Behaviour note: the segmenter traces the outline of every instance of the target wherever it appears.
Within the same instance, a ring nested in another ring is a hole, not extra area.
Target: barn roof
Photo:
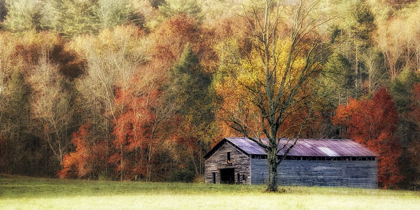
[[[377,156],[376,154],[360,144],[352,140],[348,139],[299,139],[293,149],[289,152],[288,156],[311,157],[368,157]],[[211,150],[205,155],[205,159],[211,156],[220,146],[226,142],[230,143],[236,147],[244,153],[248,155],[266,155],[264,149],[256,143],[244,137],[229,137],[224,139],[220,142]],[[293,140],[287,143],[287,139],[280,139],[279,150],[284,144],[293,145]],[[285,154],[285,149],[281,149],[277,154],[281,156]],[[264,144],[267,145],[269,140],[265,138],[266,139],[261,139]]]

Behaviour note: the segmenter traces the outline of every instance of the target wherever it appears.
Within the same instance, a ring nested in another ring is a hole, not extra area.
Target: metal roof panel
[[[340,156],[351,157],[376,156],[376,154],[368,149],[362,145],[352,140],[348,139],[298,139],[298,140],[294,148],[289,152],[288,156],[297,156],[320,157],[335,157]],[[264,149],[256,143],[244,137],[231,137],[227,138],[224,138],[236,146],[240,148],[249,155],[266,155]],[[287,148],[293,144],[293,140],[288,141],[288,139],[280,139],[279,148],[281,148],[286,144],[287,144],[285,148],[279,151],[278,155],[284,155]],[[259,139],[263,144],[268,145],[268,139],[264,138]]]

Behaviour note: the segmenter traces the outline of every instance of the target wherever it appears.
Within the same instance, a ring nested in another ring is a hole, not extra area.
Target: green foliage
[[[156,9],[160,8],[158,7],[165,3],[167,2],[164,0],[148,0],[152,7]]]
[[[2,136],[6,141],[8,145],[5,152],[9,157],[5,160],[8,162],[4,164],[8,167],[3,169],[9,173],[29,174],[30,164],[34,160],[28,152],[28,148],[30,148],[30,143],[28,140],[30,133],[29,125],[30,119],[30,88],[24,79],[24,75],[15,69],[12,74],[10,79],[7,84],[7,87],[1,93],[0,98],[2,102],[0,106],[0,131]]]
[[[369,50],[373,47],[374,42],[372,37],[373,33],[376,29],[375,18],[371,10],[369,3],[363,0],[358,1],[348,1],[341,3],[337,3],[336,6],[342,9],[342,14],[338,14],[340,18],[338,20],[334,25],[331,38],[330,36],[331,41],[335,43],[334,51],[339,54],[344,58],[345,58],[350,66],[349,70],[354,71],[349,78],[353,84],[352,91],[353,93],[348,96],[350,96],[358,98],[362,96],[364,92],[372,93],[372,90],[368,87],[372,85],[369,80],[369,75],[373,68],[374,67],[368,68],[368,62],[372,62]],[[350,81],[346,81],[346,85],[348,86]]]
[[[406,68],[391,82],[390,86],[391,93],[396,103],[398,112],[400,116],[398,126],[397,134],[400,139],[400,142],[403,149],[403,154],[400,161],[401,167],[401,172],[406,178],[401,185],[404,187],[411,187],[416,186],[416,182],[418,178],[418,174],[416,172],[416,167],[412,160],[413,156],[412,154],[414,142],[418,141],[418,127],[415,122],[412,118],[412,114],[410,113],[414,107],[411,106],[412,100],[412,92],[413,88],[416,83],[420,82],[420,78],[418,74],[407,68]]]
[[[135,11],[131,5],[129,0],[121,0],[117,1],[113,0],[98,0],[98,5],[96,13],[99,19],[99,22],[101,26],[101,29],[111,29],[119,25],[130,23],[132,23],[138,26],[142,27],[144,21],[142,15]]]
[[[241,62],[241,57],[240,50],[238,44],[236,40],[232,39],[233,40],[228,40],[220,43],[214,47],[219,57],[220,63],[216,72],[214,76],[213,77],[213,81],[214,85],[223,81],[225,77],[231,75],[229,74],[234,74],[234,69],[237,69]]]
[[[171,97],[170,97],[169,101],[173,102],[175,101],[179,103],[179,113],[182,115],[191,117],[191,123],[198,125],[202,123],[209,123],[214,119],[214,115],[212,113],[212,93],[210,88],[211,80],[211,76],[205,72],[196,55],[192,50],[189,45],[186,45],[180,59],[174,66],[172,72],[172,80],[170,86]]]
[[[193,181],[195,176],[194,171],[186,169],[179,169],[172,172],[172,173],[169,177],[169,181],[174,182],[191,182]]]
[[[391,93],[396,103],[398,112],[401,113],[408,111],[409,107],[408,107],[410,103],[411,91],[413,88],[414,84],[420,82],[420,76],[411,70],[409,69],[404,69],[398,76],[398,77],[393,80],[391,84]]]
[[[180,14],[184,14],[195,18],[198,20],[202,20],[201,8],[197,5],[197,0],[168,0],[160,6],[159,7],[159,11],[162,15],[165,18],[169,18]]]
[[[185,175],[184,181],[192,181],[195,175],[202,175],[202,157],[210,148],[209,142],[213,140],[216,133],[215,117],[214,112],[215,106],[214,104],[215,94],[211,87],[211,75],[204,71],[197,56],[191,49],[189,44],[187,44],[180,58],[172,68],[167,86],[166,107],[174,106],[176,115],[179,120],[174,133],[179,144],[177,148],[182,158],[192,158],[193,166],[190,166],[195,169],[187,172],[192,174],[183,174],[188,171],[175,171],[171,179],[181,181],[179,178]],[[182,161],[178,164],[182,165],[186,163]]]
[[[102,171],[98,176],[98,180],[101,181],[111,181],[112,179],[109,175],[108,176],[106,171]]]
[[[5,19],[7,13],[5,1],[7,0],[0,0],[0,23],[4,21],[3,20]],[[1,26],[0,28],[1,30]]]
[[[356,21],[355,25],[351,27],[353,31],[357,38],[364,41],[365,42],[361,45],[364,47],[369,47],[372,43],[370,34],[376,29],[376,26],[374,22],[375,18],[372,12],[368,3],[364,1],[358,1],[353,7],[353,11],[352,11],[354,18]]]
[[[42,11],[43,2],[39,0],[6,0],[6,5],[7,11],[6,19],[4,24],[7,29],[13,32],[18,33],[31,30],[37,30],[37,31],[41,29],[41,25]],[[4,15],[2,14],[6,11],[0,7],[0,15]]]
[[[44,28],[55,31],[62,34],[66,37],[70,37],[82,34],[90,33],[94,33],[98,31],[98,18],[95,14],[96,9],[98,5],[96,4],[97,0],[93,1],[79,0],[51,0],[46,3],[42,22]]]
[[[24,114],[28,114],[29,111],[28,108],[30,92],[30,88],[29,87],[26,83],[24,79],[24,75],[20,72],[18,70],[14,70],[10,80],[8,84],[7,90],[10,94],[10,98],[8,99],[9,103],[6,105],[9,105],[11,112],[11,119],[21,119],[21,117],[18,117]]]
[[[134,24],[141,27],[144,23],[144,19],[141,14],[134,10],[129,0],[113,1],[115,0],[96,0],[92,1],[80,0],[49,0],[46,4],[43,10],[42,26],[46,29],[55,31],[67,37],[71,37],[83,34],[95,34],[102,29],[112,29],[119,25],[128,24]]]
[[[354,72],[352,71],[350,62],[341,54],[337,54],[332,56],[326,66],[324,72],[324,76],[319,78],[320,82],[320,88],[321,88],[318,92],[319,96],[323,98],[328,101],[330,101],[334,104],[338,104],[343,103],[347,101],[348,97],[354,97],[353,90],[354,92]]]
[[[326,135],[335,138],[337,137],[337,127],[332,124],[331,120],[337,107],[341,104],[347,103],[350,97],[354,97],[354,73],[348,60],[342,54],[335,54],[331,56],[322,73],[315,81],[314,86],[314,100],[317,105],[313,109],[322,114],[325,121],[322,126],[324,129],[322,135]]]

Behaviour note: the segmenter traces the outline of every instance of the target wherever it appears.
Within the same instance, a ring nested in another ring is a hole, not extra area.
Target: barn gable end
[[[237,183],[250,184],[250,157],[231,143],[225,140],[224,140],[218,144],[217,149],[210,154],[206,155],[205,168],[206,166],[205,175],[205,182],[208,183],[218,183],[216,184],[225,183]],[[230,161],[228,161],[228,152],[230,157]]]

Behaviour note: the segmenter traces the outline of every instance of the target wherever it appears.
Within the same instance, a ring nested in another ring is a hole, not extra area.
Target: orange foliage
[[[191,45],[192,49],[198,56],[203,66],[208,67],[216,65],[214,62],[216,55],[212,49],[212,45],[214,45],[214,28],[209,26],[205,27],[201,26],[195,19],[184,14],[180,14],[167,19],[162,23],[153,36],[155,37],[153,51],[155,57],[161,61],[167,62],[169,67],[177,60],[179,59],[187,43]]]
[[[215,23],[214,23],[216,40],[226,40],[234,38],[234,39],[238,41],[239,48],[244,50],[243,53],[249,53],[252,47],[251,43],[251,39],[249,35],[250,34],[252,34],[252,30],[250,29],[249,24],[245,18],[237,17],[229,17],[231,18],[223,19],[221,20]]]
[[[162,60],[170,60],[174,61],[178,59],[182,52],[186,43],[191,43],[195,52],[198,50],[195,44],[199,43],[200,31],[197,23],[195,19],[186,15],[182,14],[183,15],[178,15],[164,21],[156,32],[155,49],[155,55]]]
[[[139,94],[134,85],[132,87],[125,90],[117,89],[116,94],[116,104],[122,109],[121,112],[114,122],[115,124],[113,131],[115,138],[113,142],[116,152],[110,157],[109,162],[115,164],[116,173],[119,174],[121,179],[134,179],[138,175],[146,175],[147,165],[148,164],[145,157],[147,154],[142,151],[147,148],[152,140],[153,131],[151,129],[151,125],[155,119],[155,114],[151,111],[155,100],[159,95],[159,91],[156,89],[145,90],[142,94]],[[138,76],[129,83],[133,84],[137,84],[138,80]]]
[[[74,51],[68,48],[66,42],[57,34],[49,32],[44,32],[36,34],[28,32],[23,39],[19,40],[14,47],[14,52],[11,57],[14,58],[14,65],[22,64],[27,66],[22,67],[25,69],[31,69],[33,65],[37,65],[43,53],[47,54],[50,61],[58,66],[60,73],[64,76],[68,78],[73,79],[78,77],[84,73],[84,69],[86,65],[86,61],[80,58],[78,54]]]
[[[350,99],[348,105],[344,106],[343,105],[339,106],[336,112],[336,116],[333,118],[333,122],[338,125],[347,126],[349,135],[357,142],[367,147],[379,155],[378,160],[378,181],[380,186],[386,188],[396,186],[403,178],[400,174],[398,163],[398,160],[402,153],[402,149],[398,142],[398,139],[396,135],[398,116],[395,103],[390,95],[384,87],[375,94],[371,100],[363,100],[359,101],[354,99]]]
[[[103,164],[105,162],[107,153],[107,146],[105,142],[100,142],[96,144],[93,144],[88,141],[89,135],[89,124],[85,124],[80,127],[78,132],[74,133],[73,134],[72,142],[75,147],[76,145],[76,151],[68,154],[64,156],[62,163],[63,168],[58,174],[60,178],[96,178],[104,167]]]

